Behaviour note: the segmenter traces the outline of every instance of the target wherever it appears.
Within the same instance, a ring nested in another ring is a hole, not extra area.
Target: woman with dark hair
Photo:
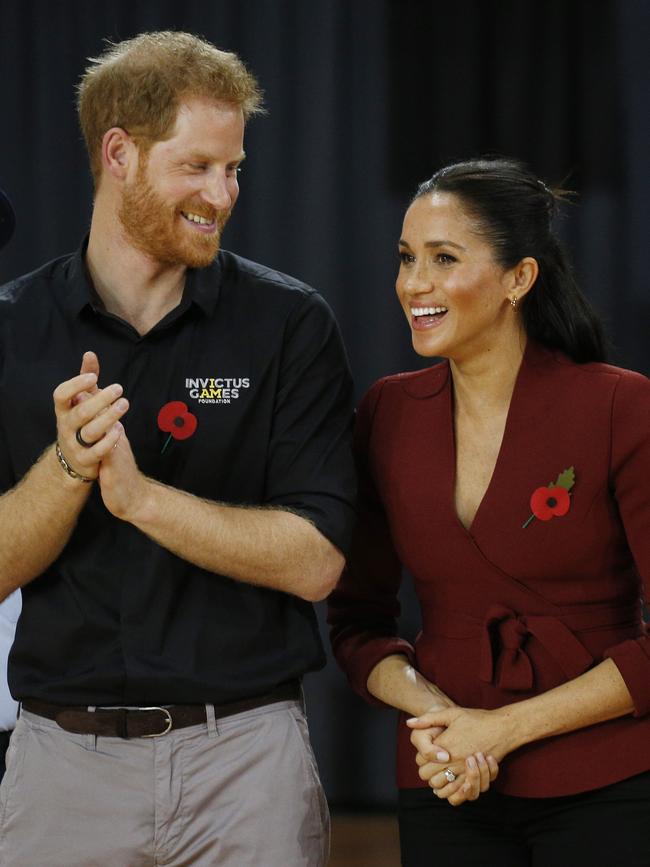
[[[650,381],[642,375],[605,364],[604,338],[597,318],[577,286],[551,226],[558,197],[524,167],[512,160],[473,160],[443,168],[419,188],[406,213],[399,248],[398,294],[418,355],[446,359],[425,370],[388,377],[374,384],[361,403],[355,434],[362,497],[359,524],[349,564],[330,605],[333,647],[354,688],[370,702],[397,707],[414,719],[400,720],[398,739],[399,823],[404,867],[421,867],[441,863],[481,867],[650,866],[647,830],[650,817],[650,641],[642,617],[642,584],[650,588]],[[413,575],[422,613],[422,631],[413,646],[396,635],[397,595],[403,566]]]

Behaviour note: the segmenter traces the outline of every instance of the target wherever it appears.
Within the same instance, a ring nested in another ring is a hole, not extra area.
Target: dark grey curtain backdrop
[[[404,207],[416,184],[446,160],[497,151],[525,159],[550,182],[562,181],[580,193],[579,203],[564,216],[560,229],[571,250],[582,285],[608,322],[616,362],[650,373],[650,299],[647,264],[650,189],[649,68],[650,5],[644,0],[402,0],[157,0],[49,0],[0,0],[0,184],[13,199],[19,220],[16,236],[0,258],[0,283],[74,248],[90,223],[91,183],[74,110],[74,86],[89,57],[101,51],[103,39],[119,40],[148,29],[188,29],[240,54],[263,83],[269,115],[250,124],[240,200],[224,245],[244,255],[293,274],[318,287],[338,314],[360,394],[379,375],[419,366],[393,292],[396,263],[395,247]],[[365,708],[330,662],[326,670],[308,679],[306,687],[313,733],[324,782],[335,804],[387,804],[393,800],[393,714]],[[404,597],[406,635],[417,630],[417,610],[407,585]]]

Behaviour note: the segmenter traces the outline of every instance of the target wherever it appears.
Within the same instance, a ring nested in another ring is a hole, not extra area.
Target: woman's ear
[[[510,302],[513,307],[528,293],[533,286],[538,276],[539,270],[537,260],[531,257],[524,257],[510,272],[510,277],[507,295]]]

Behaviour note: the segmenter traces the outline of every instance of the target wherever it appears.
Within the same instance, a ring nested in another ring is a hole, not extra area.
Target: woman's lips
[[[434,328],[440,325],[448,313],[448,308],[440,306],[431,306],[427,307],[411,307],[411,324],[413,329],[418,330],[425,330],[430,328]]]

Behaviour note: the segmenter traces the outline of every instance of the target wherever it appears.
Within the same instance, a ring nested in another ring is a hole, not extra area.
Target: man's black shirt
[[[57,384],[78,374],[83,351],[94,350],[100,361],[100,387],[119,381],[131,406],[123,421],[139,467],[149,477],[200,497],[229,504],[287,508],[307,518],[342,551],[347,550],[353,518],[353,475],[349,444],[352,398],[350,377],[337,326],[327,305],[312,289],[291,278],[223,251],[211,267],[189,272],[181,303],[142,338],[130,325],[105,311],[86,278],[82,249],[0,289],[0,492],[12,488],[56,437],[52,393]],[[23,588],[23,610],[9,664],[10,687],[15,698],[33,697],[62,704],[102,705],[225,702],[262,693],[323,664],[323,652],[312,606],[292,595],[243,583],[204,570],[182,560],[106,510],[96,483],[69,542],[55,564]],[[199,424],[187,439],[172,435],[185,432],[181,415],[170,433],[159,426],[159,412],[170,402],[183,402]]]

